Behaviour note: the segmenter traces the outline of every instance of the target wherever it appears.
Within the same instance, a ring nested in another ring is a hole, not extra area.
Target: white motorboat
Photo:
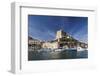
[[[86,50],[86,49],[78,46],[77,49],[77,51],[82,51]]]

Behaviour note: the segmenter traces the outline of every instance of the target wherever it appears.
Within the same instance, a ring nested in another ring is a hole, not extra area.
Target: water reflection
[[[88,51],[86,50],[76,52],[78,51],[76,50],[64,50],[62,51],[55,51],[57,52],[53,51],[28,51],[28,58],[29,62],[31,60],[46,60],[59,59],[72,59],[83,58],[87,58],[88,56]]]

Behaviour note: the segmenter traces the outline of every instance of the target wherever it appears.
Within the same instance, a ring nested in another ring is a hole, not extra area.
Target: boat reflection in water
[[[48,49],[44,48],[46,49],[41,49],[37,51],[31,51],[31,48],[29,52],[28,50],[28,59],[29,61],[34,60],[47,60],[60,59],[71,59],[84,58],[88,58],[88,51],[85,49],[84,49],[80,51],[78,51],[78,50],[74,48],[68,49],[56,49],[50,50],[52,49]]]

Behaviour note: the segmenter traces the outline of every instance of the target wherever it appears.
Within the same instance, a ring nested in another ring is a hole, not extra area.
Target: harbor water
[[[36,60],[48,60],[61,59],[74,59],[83,58],[81,59],[86,58],[88,58],[88,51],[86,50],[78,51],[74,49],[70,49],[70,50],[56,51],[49,51],[51,50],[47,51],[44,50],[40,51],[28,51],[28,59],[29,61]]]

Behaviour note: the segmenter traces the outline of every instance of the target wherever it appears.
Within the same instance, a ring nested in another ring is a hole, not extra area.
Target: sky
[[[56,32],[61,29],[65,31],[66,33],[70,35],[74,38],[82,42],[87,43],[88,41],[88,17],[84,17],[68,16],[54,16],[38,15],[28,15],[28,35],[32,37],[33,38],[41,40],[46,41],[54,40],[56,36]]]

